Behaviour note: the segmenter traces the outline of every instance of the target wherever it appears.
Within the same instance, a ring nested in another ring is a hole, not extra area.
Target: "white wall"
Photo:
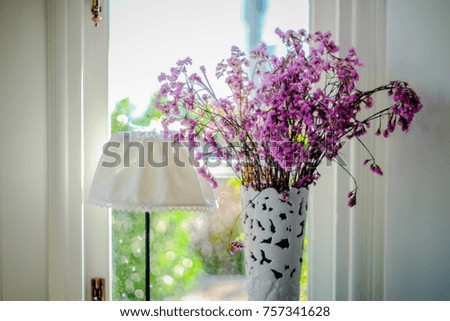
[[[355,148],[344,152],[361,188],[358,194],[358,205],[349,212],[342,202],[349,187],[349,182],[331,167],[323,168],[322,176],[312,194],[309,226],[310,240],[309,257],[311,286],[309,290],[310,297],[317,300],[450,300],[450,125],[450,71],[448,34],[450,29],[450,0],[311,0],[311,14],[312,30],[330,30],[341,47],[354,46],[365,65],[361,73],[360,88],[372,88],[389,80],[400,79],[409,81],[422,97],[425,107],[415,120],[409,134],[397,133],[388,139],[364,137],[365,142],[375,154],[385,173],[384,177],[376,177],[360,165],[363,161]],[[380,106],[386,105],[381,101],[376,101]]]
[[[1,119],[0,132],[0,280],[1,287],[0,300],[44,300],[48,298],[47,273],[47,131],[46,121],[47,117],[46,104],[46,17],[44,0],[0,0],[0,115]]]
[[[385,300],[450,300],[450,122],[450,43],[448,38],[450,29],[450,0],[389,0],[388,7],[388,79],[407,79],[423,98],[424,109],[415,120],[408,135],[398,134],[388,140],[385,178],[387,182],[386,225]]]

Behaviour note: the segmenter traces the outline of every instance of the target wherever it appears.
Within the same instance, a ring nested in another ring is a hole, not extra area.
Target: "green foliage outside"
[[[305,237],[304,242],[304,250],[303,254],[302,271],[300,283],[301,292],[300,293],[300,301],[307,301],[308,299],[308,294],[307,283],[308,283],[307,279],[308,271],[307,267],[308,263],[308,255],[307,251],[308,247],[308,239],[309,238]]]
[[[137,126],[143,127],[148,126],[153,119],[159,119],[162,115],[161,111],[157,110],[155,106],[155,99],[153,98],[145,111],[142,115],[136,117],[133,115],[136,111],[136,107],[132,104],[128,98],[125,98],[116,103],[115,109],[111,115],[111,133],[114,134],[119,132],[130,131],[135,130]]]
[[[150,239],[151,285],[151,300],[157,300],[178,299],[189,290],[195,288],[197,275],[202,271],[202,263],[201,256],[192,248],[190,239],[189,224],[196,214],[192,212],[175,211],[170,213],[155,213],[151,214],[150,225]]]
[[[194,288],[197,274],[202,271],[202,265],[201,258],[190,245],[189,223],[193,218],[195,214],[191,212],[176,211],[171,213],[150,213],[150,233],[151,237],[150,248],[150,279],[151,289],[150,294],[152,300],[178,299],[188,290]],[[113,267],[114,271],[113,286],[113,294],[114,300],[145,300],[145,217],[142,213],[114,211],[112,223],[113,241]]]
[[[145,300],[145,235],[144,231],[145,217],[142,213],[131,213],[114,210],[112,214],[112,237],[113,249],[112,253],[113,259],[113,300]]]
[[[203,267],[206,273],[215,275],[232,274],[245,274],[244,254],[243,251],[238,251],[235,255],[231,255],[227,245],[229,241],[239,240],[243,241],[243,235],[241,227],[241,220],[239,215],[241,211],[240,200],[240,190],[239,186],[229,185],[234,180],[230,179],[226,183],[219,181],[219,186],[216,193],[219,204],[218,209],[212,214],[204,215],[208,227],[207,234],[200,242],[195,242],[195,246],[200,253],[204,253],[203,258]],[[204,247],[208,249],[205,254]]]

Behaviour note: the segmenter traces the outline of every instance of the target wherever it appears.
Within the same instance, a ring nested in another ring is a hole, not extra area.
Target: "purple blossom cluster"
[[[158,93],[156,106],[163,112],[163,126],[168,133],[170,124],[181,123],[181,129],[173,139],[188,142],[189,148],[195,151],[197,159],[208,159],[212,157],[229,163],[235,171],[244,187],[251,187],[258,191],[272,186],[282,195],[286,195],[291,187],[306,187],[315,183],[320,176],[317,169],[323,159],[334,160],[343,146],[342,139],[357,139],[371,156],[365,162],[375,174],[382,175],[382,170],[360,138],[366,134],[370,125],[376,122],[379,127],[375,134],[387,137],[399,127],[404,131],[408,130],[415,114],[422,108],[419,97],[404,81],[394,81],[368,91],[360,91],[356,86],[359,76],[357,68],[362,66],[354,48],[350,48],[345,56],[339,55],[339,48],[332,39],[330,33],[317,32],[309,35],[305,30],[283,32],[277,28],[276,33],[287,48],[285,55],[279,57],[268,53],[267,46],[262,44],[247,57],[238,47],[232,47],[230,57],[217,65],[216,78],[223,78],[229,89],[227,97],[217,97],[210,83],[204,67],[200,67],[200,73],[187,73],[187,67],[193,63],[190,58],[178,61],[168,74],[162,73],[159,77],[161,87]],[[360,116],[363,109],[373,109],[373,94],[384,91],[392,98],[393,104],[364,118]],[[199,168],[199,173],[216,186],[215,180],[206,166]],[[349,195],[349,207],[356,204],[357,186]],[[208,145],[207,153],[197,147]]]

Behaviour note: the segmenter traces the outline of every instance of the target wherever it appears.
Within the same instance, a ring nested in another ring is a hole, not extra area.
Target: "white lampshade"
[[[197,174],[196,170],[190,162],[187,148],[183,147],[175,149],[171,141],[164,138],[163,134],[153,131],[142,131],[140,132],[126,132],[113,135],[108,144],[105,144],[103,152],[98,164],[90,192],[90,202],[100,206],[109,207],[116,209],[131,211],[149,212],[153,211],[164,212],[175,210],[182,210],[205,211],[216,208],[216,202],[213,190],[208,182]]]

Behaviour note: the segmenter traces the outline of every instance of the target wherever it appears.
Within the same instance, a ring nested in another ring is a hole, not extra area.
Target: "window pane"
[[[130,131],[147,126],[156,115],[152,98],[158,87],[157,77],[162,72],[167,72],[178,60],[190,56],[194,62],[194,69],[204,64],[212,82],[214,78],[216,64],[229,56],[231,46],[235,45],[247,51],[257,43],[266,42],[274,53],[283,54],[283,49],[273,32],[276,27],[283,29],[308,28],[308,0],[280,0],[264,1],[260,0],[226,1],[196,0],[189,1],[177,0],[156,1],[140,0],[110,0],[110,80],[111,124],[112,132]],[[227,247],[228,241],[242,238],[240,215],[241,209],[239,191],[228,178],[220,179],[219,187],[216,191],[220,206],[216,213],[208,214],[181,212],[151,214],[150,248],[151,258],[151,300],[246,300],[244,261],[243,251],[231,256]],[[113,245],[113,300],[145,300],[145,217],[143,213],[113,211],[112,229]],[[213,82],[216,92],[226,94],[226,86],[220,82]],[[306,288],[303,284],[301,298],[305,300]],[[306,268],[304,264],[302,281],[305,285]]]
[[[244,50],[249,50],[250,38],[255,38],[256,43],[263,41],[280,53],[284,50],[274,33],[276,27],[283,29],[308,29],[309,2],[305,0],[273,0],[269,1],[239,0],[224,1],[198,0],[189,1],[181,0],[150,1],[146,0],[110,0],[110,80],[109,85],[112,108],[120,100],[128,97],[137,108],[136,115],[143,111],[148,105],[154,92],[158,89],[157,77],[162,72],[168,72],[177,60],[190,56],[193,60],[195,66],[205,65],[213,80],[217,63],[229,56],[231,46],[235,45]],[[254,19],[261,13],[261,19]]]

